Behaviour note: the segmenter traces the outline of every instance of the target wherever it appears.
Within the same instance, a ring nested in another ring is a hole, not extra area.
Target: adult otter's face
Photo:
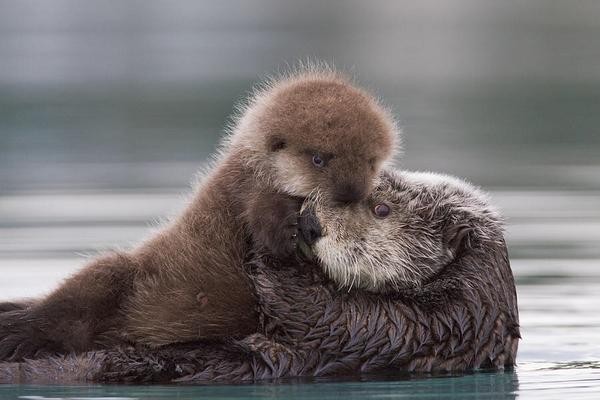
[[[432,174],[401,172],[385,172],[379,177],[376,187],[364,201],[344,207],[335,206],[316,195],[305,202],[301,218],[301,230],[303,238],[327,274],[342,287],[350,288],[354,287],[375,291],[423,283],[455,258],[468,236],[471,241],[483,235],[487,235],[486,231],[501,229],[495,211],[488,206],[486,196],[471,186],[455,178]]]

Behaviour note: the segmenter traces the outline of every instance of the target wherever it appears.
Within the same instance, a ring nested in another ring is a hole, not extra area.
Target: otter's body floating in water
[[[392,117],[370,94],[352,85],[347,78],[331,70],[312,68],[273,82],[257,92],[241,114],[221,151],[219,159],[201,182],[194,197],[186,210],[163,229],[132,251],[106,256],[93,261],[47,297],[21,307],[13,303],[0,305],[0,310],[15,309],[0,315],[0,360],[17,360],[59,353],[87,351],[127,343],[155,346],[201,339],[244,336],[257,330],[258,320],[251,283],[241,267],[252,248],[261,248],[281,258],[295,254],[297,238],[297,218],[303,198],[318,189],[333,201],[351,203],[363,200],[370,192],[381,167],[393,154],[397,132]]]
[[[231,343],[194,343],[168,346],[160,349],[138,348],[117,349],[29,361],[19,364],[0,364],[0,375],[8,382],[69,382],[92,381],[145,382],[238,382],[285,377],[347,375],[383,371],[461,371],[480,368],[502,368],[514,365],[518,346],[519,332],[516,292],[498,215],[488,204],[485,196],[469,185],[455,179],[436,174],[384,173],[378,186],[365,202],[345,209],[313,201],[306,206],[311,215],[301,222],[303,235],[324,268],[309,264],[293,265],[281,264],[266,257],[257,257],[246,265],[258,301],[261,326],[255,334]],[[337,258],[329,258],[326,253],[334,251]],[[364,248],[355,249],[358,243],[364,243]],[[364,274],[376,274],[367,279]],[[340,291],[340,285],[350,289]]]

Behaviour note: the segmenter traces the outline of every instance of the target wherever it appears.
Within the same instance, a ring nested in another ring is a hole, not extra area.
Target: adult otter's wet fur
[[[256,333],[241,340],[223,344],[199,343],[168,346],[160,349],[138,348],[117,349],[9,364],[0,364],[0,382],[71,382],[94,381],[145,382],[237,382],[296,376],[350,375],[382,371],[460,371],[481,368],[502,368],[514,365],[520,336],[516,294],[500,220],[482,193],[462,181],[438,175],[401,172],[385,174],[368,200],[347,210],[313,201],[302,222],[303,235],[326,266],[327,276],[319,266],[310,264],[297,265],[258,256],[246,265],[258,300],[261,323]],[[327,266],[331,259],[324,256],[325,246],[331,251],[336,242],[342,255],[356,243],[356,238],[364,238],[372,255],[361,253],[355,258],[344,256]],[[427,242],[427,250],[416,247],[410,267],[403,258],[416,242],[410,236]],[[376,267],[388,272],[373,280],[363,278],[362,267],[371,274]],[[332,235],[334,226],[347,233],[362,232],[358,235]],[[388,215],[378,207],[381,203],[390,206]],[[353,225],[354,215],[360,219],[360,230]],[[339,273],[346,261],[349,272]],[[340,291],[340,284],[349,289]]]
[[[341,74],[326,68],[309,68],[279,80],[274,80],[256,92],[235,123],[214,166],[202,180],[192,201],[184,212],[167,226],[132,251],[111,254],[94,260],[47,297],[22,308],[0,314],[0,359],[19,359],[53,353],[84,351],[126,341],[150,346],[227,336],[239,337],[257,330],[258,319],[251,283],[241,267],[250,248],[262,248],[281,259],[296,252],[297,218],[303,197],[316,190],[326,192],[333,201],[348,203],[360,201],[369,193],[380,168],[393,155],[397,133],[392,117],[371,95],[355,86]]]

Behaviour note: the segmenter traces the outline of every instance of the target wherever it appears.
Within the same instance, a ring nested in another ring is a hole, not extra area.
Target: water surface
[[[9,386],[0,386],[0,398],[44,399],[49,398],[132,398],[140,399],[193,398],[249,399],[271,397],[294,398],[354,398],[358,399],[451,397],[456,398],[593,398],[600,390],[600,317],[597,307],[600,301],[600,192],[502,190],[492,192],[493,201],[500,206],[508,221],[507,234],[512,266],[516,277],[523,337],[519,350],[518,365],[513,371],[482,372],[460,376],[375,376],[340,378],[330,382],[326,379],[273,382],[253,385],[179,386]],[[46,293],[83,264],[86,258],[102,250],[133,245],[157,226],[160,218],[177,212],[185,204],[185,189],[174,190],[138,191],[25,193],[0,196],[0,265],[2,272],[0,283],[0,298],[28,297]]]

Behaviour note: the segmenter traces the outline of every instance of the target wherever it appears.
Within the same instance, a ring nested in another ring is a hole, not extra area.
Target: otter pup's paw
[[[31,317],[29,310],[25,309],[11,311],[7,311],[0,314],[0,360],[5,361],[20,361],[26,358],[35,358],[44,357],[56,353],[55,349],[56,344],[46,339],[43,331],[38,328],[35,319]]]
[[[293,255],[296,251],[298,243],[299,228],[298,224],[299,214],[301,204],[298,199],[290,197],[286,197],[274,204],[273,211],[274,218],[270,221],[273,223],[269,226],[266,224],[264,228],[266,232],[267,247],[273,255],[284,258]]]
[[[257,244],[263,247],[273,255],[280,258],[285,258],[295,254],[298,242],[299,227],[298,226],[299,213],[302,203],[302,199],[278,193],[272,193],[262,197],[260,206],[256,206],[253,211],[254,215],[253,222],[251,226],[252,235]]]

